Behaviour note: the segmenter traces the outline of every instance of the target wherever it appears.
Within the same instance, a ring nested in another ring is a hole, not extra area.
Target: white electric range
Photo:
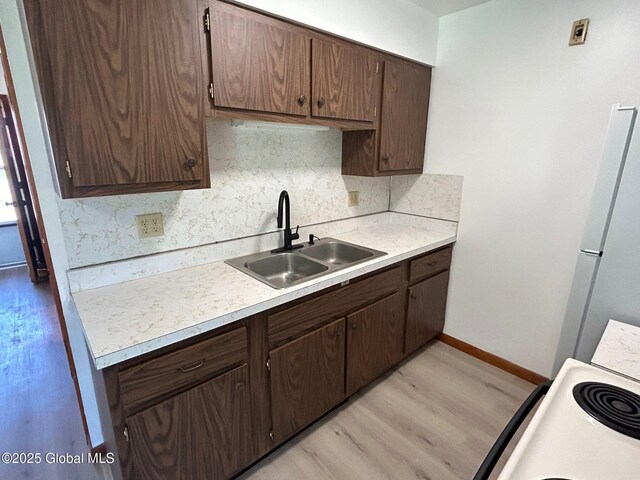
[[[497,480],[640,480],[640,327],[610,320],[593,357],[591,365],[572,359],[566,360],[555,380],[538,386],[517,411],[494,444],[473,479],[486,480],[493,477],[493,470],[516,432],[538,402],[543,399],[538,409]]]
[[[500,475],[497,480],[541,480],[546,479],[565,480],[640,480],[640,383],[608,371],[569,358],[564,364]]]

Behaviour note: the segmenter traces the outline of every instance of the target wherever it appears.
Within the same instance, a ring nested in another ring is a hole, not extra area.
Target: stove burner
[[[574,399],[584,410],[596,420],[618,432],[636,439],[640,439],[640,395],[614,385],[597,382],[583,382],[574,386],[573,391]]]

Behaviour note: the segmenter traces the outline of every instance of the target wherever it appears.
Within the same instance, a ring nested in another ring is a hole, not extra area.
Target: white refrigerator
[[[638,108],[615,105],[612,109],[600,173],[593,193],[589,215],[580,249],[577,253],[577,263],[555,363],[555,375],[566,358],[572,357],[589,363],[609,319],[613,319],[640,326],[640,121],[636,121]]]

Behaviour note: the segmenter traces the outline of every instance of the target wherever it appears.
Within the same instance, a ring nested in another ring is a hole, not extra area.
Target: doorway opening
[[[0,93],[0,156],[2,160],[0,175],[0,241],[0,268],[19,265],[26,263],[32,282],[39,282],[49,277],[35,212],[31,190],[28,181],[24,161],[23,148],[20,143],[15,118],[8,95]]]

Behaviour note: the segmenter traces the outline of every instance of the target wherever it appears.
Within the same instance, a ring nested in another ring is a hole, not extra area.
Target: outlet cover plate
[[[136,215],[136,224],[139,238],[141,239],[165,235],[164,234],[163,225],[163,218],[162,213],[151,213],[153,214]]]
[[[350,207],[354,207],[359,205],[359,191],[349,191],[348,194],[348,206]]]

